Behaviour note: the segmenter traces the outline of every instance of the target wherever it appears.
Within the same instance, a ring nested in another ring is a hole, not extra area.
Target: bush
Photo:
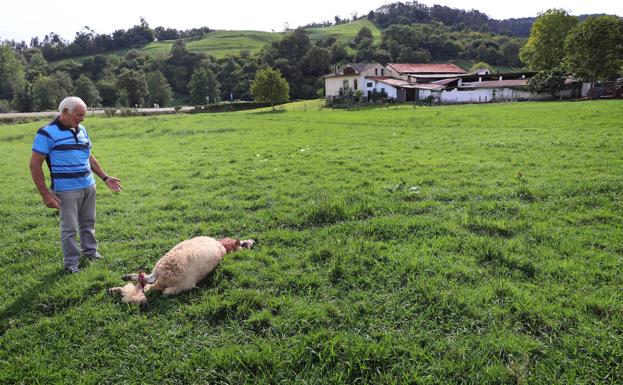
[[[11,111],[12,110],[11,107],[10,102],[7,100],[0,99],[0,113],[6,113]]]
[[[112,117],[116,114],[117,110],[116,108],[105,108],[104,111],[106,117]]]
[[[271,102],[262,102],[240,101],[233,102],[224,102],[215,104],[205,105],[198,105],[193,108],[189,113],[209,113],[237,111],[247,110],[252,109],[263,108],[271,106]]]

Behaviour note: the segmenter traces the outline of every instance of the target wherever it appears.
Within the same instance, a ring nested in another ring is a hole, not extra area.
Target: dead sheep
[[[247,240],[241,241],[236,239],[226,238],[218,240],[205,236],[199,236],[179,243],[163,256],[159,260],[149,276],[142,272],[135,274],[129,274],[122,277],[123,280],[135,282],[135,284],[129,283],[124,286],[111,288],[107,291],[112,294],[121,294],[123,302],[134,304],[145,304],[147,300],[146,293],[153,290],[160,291],[165,295],[172,295],[192,289],[216,267],[226,254],[246,248],[251,249],[255,244],[255,240]]]

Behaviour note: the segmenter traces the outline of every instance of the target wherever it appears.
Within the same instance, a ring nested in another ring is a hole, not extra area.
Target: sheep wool
[[[155,289],[163,290],[163,294],[168,295],[173,295],[183,291],[192,289],[195,285],[209,274],[218,264],[227,252],[225,248],[220,242],[213,238],[204,236],[200,236],[187,240],[181,242],[174,247],[157,262],[151,275],[147,277],[147,282],[156,282],[152,285],[147,285],[144,290]]]

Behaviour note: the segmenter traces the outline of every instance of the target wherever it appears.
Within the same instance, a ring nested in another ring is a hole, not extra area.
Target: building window
[[[354,90],[357,90],[358,88],[358,84],[357,79],[354,79],[353,83],[354,87]]]
[[[343,87],[344,89],[348,89],[349,87],[348,80],[344,80],[343,83]]]
[[[378,68],[375,68],[375,76],[379,75],[378,74]]]
[[[381,69],[381,76],[384,76],[384,69]]]
[[[367,86],[368,88],[373,87],[373,83],[371,82],[367,82]]]

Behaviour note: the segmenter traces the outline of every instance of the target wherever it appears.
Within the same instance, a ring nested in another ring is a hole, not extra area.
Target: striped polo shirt
[[[46,156],[46,162],[49,168],[52,181],[51,189],[55,191],[66,191],[87,188],[95,183],[89,160],[91,152],[91,144],[85,128],[81,124],[75,131],[60,122],[58,118],[37,131],[32,148],[33,151]]]

